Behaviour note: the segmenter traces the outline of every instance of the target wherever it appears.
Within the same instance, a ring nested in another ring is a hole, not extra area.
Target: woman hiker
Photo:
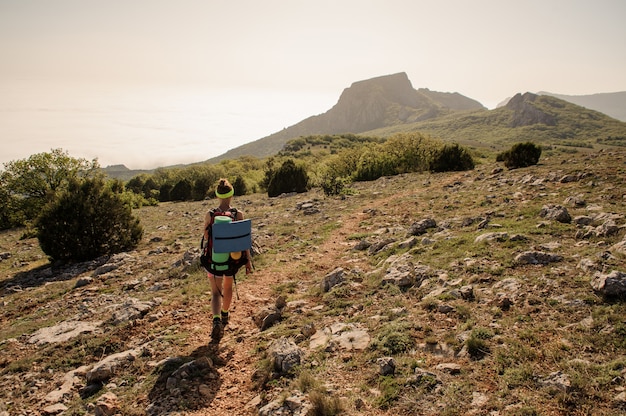
[[[224,331],[224,327],[228,324],[229,318],[229,309],[231,304],[234,279],[234,275],[226,275],[227,271],[220,275],[218,271],[213,273],[208,272],[208,276],[211,286],[211,305],[213,317],[213,328],[211,334],[211,338],[213,342],[219,342],[223,335]],[[243,220],[244,216],[242,212],[230,206],[234,193],[234,189],[227,179],[221,178],[217,187],[215,193],[220,202],[218,207],[207,212],[204,223],[204,233],[205,241],[209,240],[208,227],[212,224],[214,215],[222,213],[230,213],[235,217],[232,221]],[[247,251],[246,275],[252,272],[252,268],[249,250]]]

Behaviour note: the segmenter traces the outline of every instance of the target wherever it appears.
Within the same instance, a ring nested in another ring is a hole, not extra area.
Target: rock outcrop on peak
[[[541,123],[550,126],[554,126],[556,123],[556,118],[553,116],[543,111],[533,104],[538,97],[536,94],[528,93],[528,92],[524,94],[518,93],[507,103],[506,108],[513,111],[510,127],[516,127],[527,126]]]

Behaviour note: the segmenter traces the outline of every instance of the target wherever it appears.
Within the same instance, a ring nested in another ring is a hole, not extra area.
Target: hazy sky
[[[67,82],[178,85],[241,89],[252,88],[323,92],[335,97],[328,110],[352,82],[399,72],[406,72],[414,87],[446,92],[457,92],[477,100],[489,108],[518,92],[539,91],[576,95],[626,90],[626,1],[622,0],[471,0],[314,0],[220,0],[0,0],[0,84],[50,82],[60,84]]]

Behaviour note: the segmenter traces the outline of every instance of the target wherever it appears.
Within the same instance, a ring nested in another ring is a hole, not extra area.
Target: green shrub
[[[343,193],[350,181],[346,178],[332,177],[326,177],[321,180],[320,185],[323,191],[326,196],[330,196],[339,195]]]
[[[475,165],[474,161],[468,150],[456,144],[446,145],[434,152],[431,162],[430,170],[434,172],[463,171],[474,169]]]
[[[531,142],[524,143],[516,143],[511,149],[497,155],[496,161],[503,162],[507,168],[512,169],[531,166],[537,164],[541,155],[542,151],[541,147]]]
[[[192,199],[192,191],[193,189],[191,183],[187,179],[183,179],[176,183],[170,193],[170,197],[172,201],[184,201]]]
[[[480,360],[489,352],[489,348],[483,337],[480,337],[473,333],[466,341],[466,345],[468,353],[470,357],[476,360]]]
[[[172,185],[167,183],[162,185],[161,185],[159,189],[159,201],[162,202],[170,201],[171,197]]]
[[[267,191],[269,197],[275,197],[281,194],[295,192],[300,193],[308,191],[308,175],[303,165],[296,165],[292,159],[288,159],[275,171],[271,172],[268,184]]]
[[[240,196],[248,194],[248,188],[246,183],[244,179],[241,175],[237,175],[235,179],[232,184],[234,189],[234,192],[236,196]]]
[[[398,164],[398,160],[391,155],[379,149],[373,151],[365,151],[361,156],[357,164],[354,174],[354,179],[357,181],[368,181],[377,179],[384,176],[392,176],[399,173],[397,169]]]
[[[405,352],[414,347],[414,340],[411,334],[409,325],[400,323],[391,323],[382,328],[377,338],[371,343],[371,348],[380,351],[384,354],[389,355],[393,355]]]
[[[374,405],[381,409],[385,410],[390,408],[394,402],[398,400],[402,387],[396,379],[390,376],[385,376],[379,378],[379,389],[381,393],[374,401]]]
[[[42,251],[54,260],[67,261],[86,261],[104,255],[117,253],[135,248],[142,237],[143,231],[138,219],[133,216],[130,206],[125,203],[119,190],[114,191],[100,177],[81,181],[73,181],[65,192],[45,207],[37,221],[37,235]]]
[[[344,408],[343,404],[339,398],[324,391],[319,390],[315,390],[309,393],[309,398],[312,405],[312,416],[335,416],[344,413]]]

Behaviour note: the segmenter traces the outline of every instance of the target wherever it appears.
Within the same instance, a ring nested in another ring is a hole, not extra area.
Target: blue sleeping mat
[[[212,237],[213,241],[212,248],[215,253],[227,253],[247,250],[252,247],[251,228],[251,220],[248,219],[238,221],[218,223],[214,223],[212,227]]]

